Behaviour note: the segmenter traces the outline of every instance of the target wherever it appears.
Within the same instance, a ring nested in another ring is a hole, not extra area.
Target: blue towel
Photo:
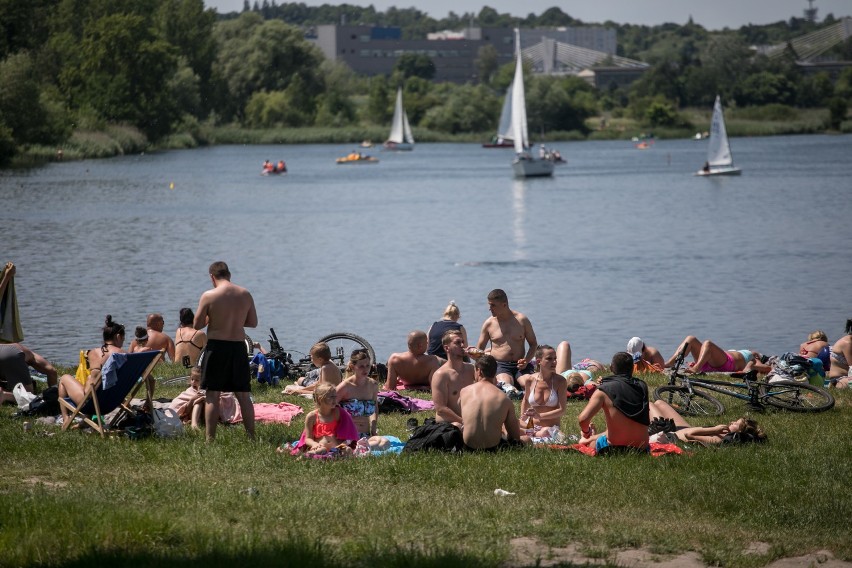
[[[113,353],[102,366],[102,387],[104,391],[114,386],[118,381],[118,371],[123,364],[127,361],[127,353]]]

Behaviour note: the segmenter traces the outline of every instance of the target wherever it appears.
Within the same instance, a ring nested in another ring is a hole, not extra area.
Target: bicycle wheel
[[[680,415],[694,415],[698,416],[703,415],[709,416],[720,415],[724,412],[724,407],[722,403],[712,396],[698,390],[689,391],[686,387],[672,386],[661,386],[654,390],[654,395],[657,400],[663,400],[675,409]]]
[[[323,337],[319,341],[327,344],[331,351],[333,361],[342,369],[346,367],[353,350],[358,349],[366,349],[371,360],[375,365],[376,361],[375,353],[372,347],[367,340],[358,335],[346,332],[335,332]]]
[[[761,392],[760,397],[763,402],[772,406],[796,412],[819,412],[831,409],[835,403],[833,395],[824,389],[808,384],[791,381],[779,381],[761,386]]]

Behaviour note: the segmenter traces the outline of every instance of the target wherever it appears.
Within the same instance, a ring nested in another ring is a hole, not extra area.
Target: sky
[[[429,14],[436,19],[445,17],[451,10],[460,15],[466,12],[478,13],[483,6],[487,5],[502,13],[524,16],[531,12],[538,14],[555,5],[568,15],[588,23],[601,23],[609,19],[620,24],[635,24],[654,25],[670,22],[684,25],[691,15],[694,22],[712,31],[726,27],[735,28],[748,24],[765,24],[802,16],[803,10],[809,6],[807,0],[564,0],[481,0],[476,2],[452,0],[349,0],[342,2],[330,0],[298,0],[310,6],[318,6],[324,4],[347,4],[365,6],[372,5],[381,12],[390,7],[405,8],[414,7]],[[832,13],[835,17],[852,16],[852,0],[814,0],[814,5],[818,10],[818,20],[822,21],[827,14]],[[243,0],[205,0],[205,6],[215,8],[220,12],[242,11]],[[284,4],[284,0],[278,0],[276,4]]]

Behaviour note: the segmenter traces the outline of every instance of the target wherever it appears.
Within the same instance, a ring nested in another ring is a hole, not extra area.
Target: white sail
[[[529,146],[523,74],[523,69],[520,42],[519,30],[515,28],[516,62],[516,68],[512,86],[511,103],[511,111],[512,117],[511,122],[514,135],[513,141],[516,157],[512,164],[516,177],[544,177],[553,175],[554,165],[552,161],[543,159],[535,160],[527,150]]]
[[[517,153],[523,153],[529,146],[527,132],[527,123],[522,61],[519,36],[519,32],[516,28],[515,32],[516,54],[516,67],[512,85],[511,108],[512,117],[511,122],[514,135],[514,148]]]
[[[511,141],[514,139],[514,135],[512,125],[512,96],[513,84],[510,84],[506,93],[500,117],[497,134],[499,142],[505,140]]]
[[[404,141],[403,124],[402,92],[403,91],[399,87],[396,99],[390,134],[388,138],[388,142],[401,143]]]
[[[719,95],[717,95],[714,106],[708,148],[707,161],[711,167],[730,167],[733,163],[731,151],[729,143],[721,104]]]
[[[394,150],[413,150],[414,141],[407,115],[403,107],[402,96],[402,90],[400,86],[397,94],[390,134],[388,140],[384,143],[385,149]]]
[[[414,141],[407,114],[403,108],[402,112],[403,122],[403,132],[404,142],[408,144],[414,144]],[[400,99],[400,107],[401,105],[401,97]]]

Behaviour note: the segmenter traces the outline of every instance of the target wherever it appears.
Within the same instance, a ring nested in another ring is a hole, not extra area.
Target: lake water
[[[705,161],[706,143],[688,140],[660,141],[647,151],[623,141],[556,143],[569,164],[558,167],[555,178],[520,181],[511,178],[511,151],[466,144],[419,144],[411,154],[373,151],[382,161],[374,165],[336,166],[333,159],[352,150],[347,145],[229,146],[55,164],[28,171],[0,172],[0,260],[18,264],[17,289],[27,345],[54,361],[73,363],[78,349],[97,345],[106,313],[127,326],[129,336],[152,310],[165,314],[167,332],[173,333],[181,306],[196,308],[199,296],[210,284],[206,269],[213,260],[228,261],[235,281],[254,294],[260,322],[249,334],[262,341],[273,326],[285,347],[305,352],[319,337],[335,331],[352,331],[370,340],[380,360],[404,348],[407,331],[427,328],[452,298],[459,304],[472,343],[488,313],[485,297],[493,287],[507,290],[511,307],[528,315],[542,344],[570,340],[576,357],[607,359],[637,334],[668,356],[687,333],[711,339],[725,347],[777,353],[795,349],[813,329],[824,329],[834,341],[852,314],[852,135],[733,139],[732,146],[742,177],[704,180],[691,175]],[[285,159],[291,171],[287,176],[259,176],[261,161]]]

